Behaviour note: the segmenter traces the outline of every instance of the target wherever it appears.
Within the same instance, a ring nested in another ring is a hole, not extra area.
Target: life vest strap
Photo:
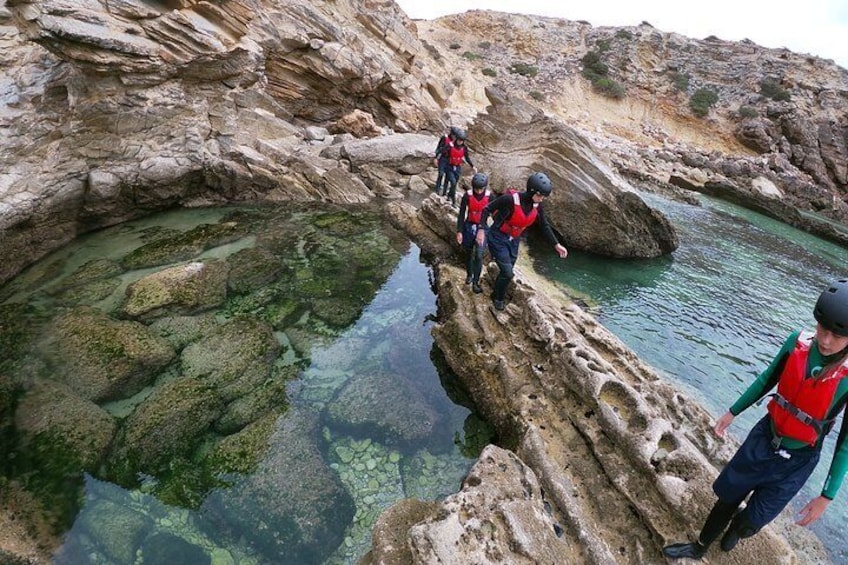
[[[826,428],[826,427],[833,422],[835,418],[830,419],[818,420],[792,404],[779,393],[774,393],[771,395],[779,406],[785,410],[802,423],[812,427],[816,432],[819,437]]]

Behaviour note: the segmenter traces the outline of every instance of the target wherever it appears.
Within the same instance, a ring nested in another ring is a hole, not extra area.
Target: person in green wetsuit
[[[717,498],[695,542],[670,544],[664,547],[663,552],[667,557],[701,559],[712,542],[722,535],[720,546],[723,551],[731,551],[741,539],[752,536],[777,516],[804,485],[818,463],[824,439],[848,401],[848,279],[840,279],[830,284],[819,296],[813,311],[817,324],[814,337],[798,331],[791,333],[774,359],[714,426],[714,432],[721,437],[738,414],[768,395],[767,414],[754,426],[741,446],[712,485]],[[802,508],[797,525],[806,526],[816,521],[836,496],[848,469],[848,418],[843,417],[828,475],[820,494]],[[739,509],[747,497],[744,509]]]

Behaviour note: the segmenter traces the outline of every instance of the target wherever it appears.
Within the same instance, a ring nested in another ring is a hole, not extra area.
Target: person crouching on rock
[[[469,255],[466,266],[467,276],[465,282],[472,285],[473,293],[482,293],[482,289],[479,285],[479,279],[481,274],[484,249],[483,244],[478,244],[477,237],[478,225],[481,219],[483,209],[489,202],[492,193],[488,188],[488,176],[483,173],[475,173],[471,180],[471,190],[466,191],[461,200],[457,220],[456,238],[458,243],[467,249]]]
[[[736,415],[767,395],[771,397],[766,414],[752,429],[743,443],[712,485],[718,498],[705,521],[697,541],[669,545],[662,549],[667,557],[700,559],[713,541],[723,534],[720,543],[721,550],[731,551],[740,539],[752,536],[777,516],[807,481],[819,461],[823,440],[848,401],[848,280],[841,279],[829,285],[819,297],[812,312],[817,323],[814,336],[797,331],[790,334],[773,360],[714,426],[715,435],[722,437]],[[808,526],[819,518],[836,495],[848,468],[848,418],[843,418],[830,468],[821,493],[800,510],[798,525]],[[737,510],[747,497],[747,504],[742,511]],[[768,394],[775,386],[776,392]]]
[[[471,161],[466,143],[467,139],[467,133],[461,129],[457,129],[455,133],[455,138],[453,146],[451,146],[448,152],[448,157],[447,184],[442,194],[450,199],[452,205],[456,205],[456,187],[462,173],[462,165],[463,161],[467,162],[472,168],[475,174],[478,171]]]
[[[543,173],[537,172],[530,175],[527,180],[525,192],[508,192],[493,200],[483,208],[476,237],[478,245],[482,246],[485,239],[488,239],[488,247],[491,255],[498,265],[499,272],[494,284],[493,301],[496,310],[503,310],[505,306],[504,300],[509,282],[514,277],[513,268],[518,256],[520,238],[522,233],[537,220],[545,236],[554,246],[556,252],[562,258],[566,258],[568,253],[566,248],[560,244],[546,219],[543,211],[542,202],[551,194],[552,186],[550,179]],[[491,228],[486,227],[490,214],[495,218]]]

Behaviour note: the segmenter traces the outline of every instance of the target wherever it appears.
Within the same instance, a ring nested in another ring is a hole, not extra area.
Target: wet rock
[[[138,471],[154,476],[166,469],[170,460],[177,455],[191,453],[210,426],[222,413],[223,405],[214,387],[193,378],[180,378],[160,386],[128,417],[117,440],[117,447],[109,458],[110,468],[122,484],[135,482]]]
[[[145,561],[152,563],[178,563],[188,565],[210,565],[211,557],[200,547],[190,543],[178,536],[165,532],[155,532],[146,538],[141,545],[141,553]]]
[[[95,309],[87,307],[79,307],[59,315],[48,330],[44,345],[47,354],[56,368],[55,377],[69,385],[81,397],[94,401],[100,401],[128,397],[139,391],[153,380],[156,376],[173,358],[175,353],[168,343],[138,322],[115,320]]]
[[[378,373],[361,376],[348,380],[336,397],[327,407],[327,417],[330,424],[361,431],[365,437],[382,437],[389,443],[414,443],[423,441],[439,423],[439,418],[435,410],[420,400],[420,396],[401,378],[384,373]],[[401,411],[392,410],[392,407],[403,407]]]
[[[117,423],[108,413],[94,403],[79,396],[62,383],[44,380],[38,382],[23,395],[15,411],[15,426],[21,437],[21,456],[32,460],[35,467],[51,469],[54,474],[61,470],[70,475],[86,471],[96,471],[107,452],[117,429]]]
[[[151,529],[153,524],[150,518],[127,507],[108,500],[97,500],[85,507],[79,518],[79,527],[88,537],[93,545],[102,552],[108,559],[118,563],[131,563],[135,561],[136,551]]]
[[[337,525],[349,523],[354,514],[353,503],[335,474],[325,464],[315,440],[318,436],[317,415],[309,412],[292,409],[280,422],[269,442],[269,452],[252,474],[242,478],[230,488],[212,492],[203,505],[201,511],[204,517],[229,538],[235,540],[244,539],[265,559],[273,561],[321,563],[342,541],[342,533]]]
[[[248,224],[230,221],[217,224],[206,224],[199,226],[177,236],[159,239],[141,246],[128,254],[122,259],[121,264],[125,269],[133,270],[181,262],[192,259],[207,249],[235,241],[247,234]]]
[[[227,274],[226,263],[219,261],[205,261],[172,267],[145,277],[130,285],[127,289],[126,300],[121,309],[122,314],[131,318],[150,319],[166,315],[195,314],[222,304],[226,296]]]
[[[183,373],[186,377],[197,379],[213,389],[227,403],[251,393],[266,381],[270,374],[272,365],[279,351],[279,345],[269,325],[254,318],[246,317],[238,317],[216,328],[214,332],[189,345],[182,351],[181,360]]]

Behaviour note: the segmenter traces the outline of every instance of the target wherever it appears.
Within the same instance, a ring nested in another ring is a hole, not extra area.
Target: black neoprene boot
[[[684,558],[699,559],[706,553],[707,548],[698,542],[691,543],[681,543],[669,545],[663,548],[663,554],[668,557],[674,559]]]

